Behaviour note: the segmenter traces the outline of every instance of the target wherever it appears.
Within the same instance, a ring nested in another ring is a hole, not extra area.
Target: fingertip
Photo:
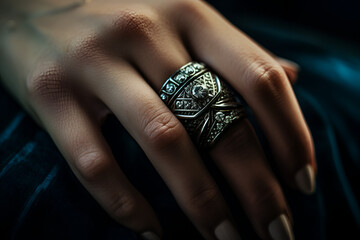
[[[315,173],[313,167],[309,164],[307,164],[299,170],[298,171],[295,175],[295,182],[300,191],[304,193],[305,194],[309,195],[314,193],[316,188],[315,179]]]
[[[223,221],[215,227],[214,233],[218,240],[241,240],[241,238],[238,232],[233,225],[229,220],[225,220]]]
[[[277,60],[278,62],[284,70],[291,83],[292,84],[293,84],[297,81],[298,77],[298,73],[300,70],[300,66],[296,63],[290,60],[278,57],[277,56]]]
[[[296,71],[298,71],[300,68],[299,64],[298,64],[295,62],[291,60],[279,57],[277,57],[277,61],[282,65],[292,69]]]
[[[270,222],[268,230],[269,230],[269,233],[272,239],[277,240],[295,240],[291,224],[290,223],[289,218],[284,214],[282,214]]]
[[[142,239],[147,240],[159,240],[162,239],[158,236],[160,235],[154,234],[156,233],[149,231],[145,231],[147,232],[144,232],[140,235]]]

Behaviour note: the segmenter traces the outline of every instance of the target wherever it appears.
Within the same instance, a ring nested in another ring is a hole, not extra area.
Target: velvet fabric
[[[276,54],[297,62],[301,67],[298,81],[293,87],[314,139],[318,167],[316,193],[309,197],[289,188],[280,180],[292,212],[295,224],[294,229],[297,239],[317,240],[334,239],[360,239],[360,64],[360,47],[350,42],[338,39],[332,35],[321,34],[268,19],[239,16],[235,14],[230,18],[233,22],[262,45]],[[107,215],[77,180],[47,133],[40,129],[14,100],[1,87],[0,97],[0,239],[138,239],[137,235],[114,222]],[[119,164],[130,180],[148,200],[155,210],[164,228],[166,239],[200,239],[200,235],[181,211],[162,180],[151,165],[143,152],[112,115],[104,124],[103,131]],[[217,181],[234,215],[243,239],[258,239],[247,217],[231,192],[227,184],[209,159],[204,155],[204,160]],[[254,125],[276,175],[276,168],[269,153],[268,144],[249,108],[247,114]]]

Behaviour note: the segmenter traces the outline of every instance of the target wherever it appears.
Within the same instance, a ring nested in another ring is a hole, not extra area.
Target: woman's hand
[[[192,0],[119,0],[93,1],[63,12],[54,10],[52,14],[40,14],[23,22],[19,22],[15,28],[1,36],[1,74],[5,85],[25,108],[51,136],[82,184],[116,221],[150,240],[162,235],[161,227],[151,207],[142,196],[129,182],[117,164],[100,130],[102,122],[108,113],[112,112],[139,144],[168,186],[183,210],[206,239],[238,239],[238,234],[231,221],[232,217],[218,187],[207,171],[197,151],[181,123],[156,94],[166,79],[180,67],[192,60],[203,61],[218,73],[242,95],[255,113],[271,145],[275,159],[286,183],[307,193],[314,192],[315,159],[312,139],[293,92],[287,76],[293,81],[296,77],[295,70],[285,62],[276,60],[204,2]],[[292,239],[290,212],[279,184],[268,165],[252,126],[248,120],[242,120],[232,127],[210,153],[214,161],[227,179],[248,215],[260,237],[264,239]],[[47,1],[51,4],[59,6],[58,1]]]

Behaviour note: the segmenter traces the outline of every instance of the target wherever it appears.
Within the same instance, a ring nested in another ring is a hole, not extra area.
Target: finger
[[[134,188],[129,182],[117,164],[100,130],[100,126],[94,121],[95,117],[90,117],[72,94],[71,89],[66,89],[60,84],[59,75],[57,70],[51,70],[39,77],[37,81],[34,93],[37,103],[36,111],[43,121],[45,127],[63,155],[68,162],[71,168],[82,184],[108,213],[114,219],[121,224],[139,233],[145,234],[145,237],[152,233],[161,236],[161,227],[153,211],[145,199]]]
[[[300,68],[298,64],[290,60],[279,57],[275,57],[276,61],[278,62],[285,72],[291,84],[295,84],[296,82],[298,77],[298,73]]]
[[[260,45],[258,45],[259,47],[277,61],[281,67],[282,67],[286,74],[291,84],[295,84],[297,80],[298,74],[300,67],[298,64],[288,59],[282,58],[278,56],[277,56],[267,49]]]
[[[272,227],[279,222],[282,230],[286,229],[289,236],[292,234],[289,222],[287,220],[288,213],[286,203],[279,185],[263,160],[264,156],[258,143],[253,131],[247,126],[242,128],[249,136],[250,142],[248,146],[252,146],[250,151],[244,148],[242,150],[245,155],[255,157],[254,166],[258,166],[258,169],[254,167],[246,168],[247,161],[243,161],[239,162],[235,151],[224,160],[220,153],[216,159],[220,168],[224,170],[224,174],[229,176],[229,182],[235,184],[235,190],[241,197],[243,205],[248,209],[248,213],[252,218],[253,222],[261,236],[269,237],[268,227],[270,223]],[[140,68],[153,84],[156,88],[160,88],[166,78],[178,69],[181,63],[189,62],[190,58],[182,45],[176,41],[162,41],[160,47],[153,43],[150,49],[158,54],[151,54],[148,48],[138,48],[134,55],[140,54],[134,61],[140,66]],[[233,171],[232,164],[235,166],[240,165],[243,171]],[[260,207],[254,207],[253,200],[258,200],[259,205],[262,204]],[[285,225],[280,223],[278,219],[285,218]],[[151,55],[151,61],[146,61],[146,55]],[[236,184],[245,178],[244,184],[238,185]],[[241,176],[244,171],[248,173],[250,172],[255,173]],[[266,197],[261,196],[264,192],[261,190],[266,190]],[[259,190],[259,184],[263,182],[264,184]],[[220,152],[227,149],[220,148]],[[260,171],[262,175],[255,174]],[[269,204],[264,204],[266,200]]]
[[[107,105],[113,111],[124,126],[140,145],[170,189],[180,206],[189,217],[206,239],[215,239],[216,232],[218,239],[227,239],[219,234],[223,228],[231,229],[234,235],[238,236],[231,222],[230,214],[217,186],[205,168],[196,150],[182,125],[164,104],[158,96],[139,74],[135,69],[125,63],[110,60],[105,63],[107,69],[102,70],[101,83],[93,85],[95,92]],[[94,79],[94,83],[99,82]]]
[[[215,11],[200,2],[196,2],[186,8],[195,7],[201,3],[202,8],[192,12],[193,17],[182,18],[183,31],[186,35],[186,40],[191,50],[225,78],[242,95],[254,112],[266,135],[273,152],[279,168],[287,183],[292,186],[296,186],[302,191],[309,194],[314,192],[315,186],[314,172],[316,168],[313,141],[292,89],[281,66],[270,56],[244,34],[229,23]]]
[[[279,239],[277,236],[285,235],[280,239],[293,239],[293,235],[290,220],[290,213],[280,186],[269,167],[266,160],[260,144],[252,127],[248,120],[244,119],[235,123],[228,132],[227,130],[210,152],[212,158],[228,181],[241,203],[259,236],[263,239]]]
[[[300,67],[298,64],[288,59],[282,58],[278,56],[277,56],[268,50],[263,47],[264,46],[259,45],[260,48],[276,60],[283,69],[285,72],[291,84],[295,84],[297,80],[298,74]]]

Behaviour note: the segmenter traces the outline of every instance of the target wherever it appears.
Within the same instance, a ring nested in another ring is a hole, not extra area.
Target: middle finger
[[[254,226],[258,233],[262,238],[266,239],[270,236],[276,239],[280,239],[281,235],[285,239],[292,239],[292,232],[289,220],[290,216],[285,199],[280,186],[267,164],[263,151],[255,133],[250,123],[246,120],[234,125],[231,131],[234,134],[228,134],[221,139],[213,151],[210,152],[211,156],[222,171],[226,177],[245,208]],[[158,36],[164,39],[159,45],[154,41],[151,47],[147,46],[136,49],[133,53],[135,63],[155,88],[157,91],[169,76],[191,59],[184,46],[175,38],[168,39],[168,37]]]

